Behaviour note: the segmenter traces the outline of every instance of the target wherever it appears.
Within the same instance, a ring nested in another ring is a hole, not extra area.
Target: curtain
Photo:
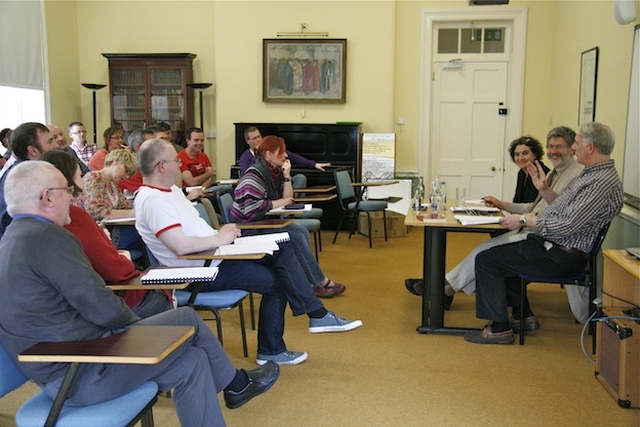
[[[0,86],[6,86],[31,89],[44,90],[44,68],[42,10],[41,1],[20,1],[0,0]]]

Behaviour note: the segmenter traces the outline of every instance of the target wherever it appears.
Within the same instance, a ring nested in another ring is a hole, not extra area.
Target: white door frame
[[[506,105],[509,111],[507,117],[505,131],[507,141],[514,139],[522,135],[522,125],[526,39],[527,7],[484,6],[483,7],[464,9],[423,9],[422,14],[421,55],[421,69],[419,117],[418,132],[418,171],[420,176],[424,176],[427,183],[432,177],[428,173],[431,162],[430,155],[431,149],[430,145],[432,104],[433,97],[431,79],[433,71],[433,62],[436,53],[433,49],[432,37],[435,23],[458,21],[472,21],[476,23],[482,21],[510,21],[513,25],[513,38],[508,70],[508,81]],[[509,181],[506,175],[502,185],[504,190],[504,183]]]

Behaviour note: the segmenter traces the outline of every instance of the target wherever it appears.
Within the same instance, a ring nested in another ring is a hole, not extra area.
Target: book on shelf
[[[279,243],[291,240],[287,232],[279,232],[240,237],[230,244],[221,246],[215,252],[216,255],[232,255],[255,254],[266,253],[271,255],[279,249]]]
[[[149,270],[145,275],[140,278],[141,284],[161,284],[178,283],[202,281],[213,281],[217,275],[218,271],[218,267],[182,267],[180,268],[159,268]]]

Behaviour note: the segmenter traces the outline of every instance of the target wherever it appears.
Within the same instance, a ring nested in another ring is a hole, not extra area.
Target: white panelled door
[[[434,63],[432,123],[431,131],[432,165],[431,163],[432,176],[438,176],[447,183],[448,200],[454,200],[456,187],[463,186],[467,188],[467,199],[476,199],[489,195],[502,195],[504,163],[506,148],[505,134],[507,107],[506,102],[507,96],[508,62],[460,62],[452,66],[448,63],[438,62]]]

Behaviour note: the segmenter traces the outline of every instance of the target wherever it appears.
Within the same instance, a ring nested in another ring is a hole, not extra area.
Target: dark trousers
[[[534,274],[548,276],[568,276],[578,274],[584,269],[587,260],[579,256],[570,254],[554,246],[547,250],[543,245],[544,240],[535,234],[530,234],[527,240],[491,248],[478,254],[476,258],[476,317],[498,322],[509,322],[508,305],[520,307],[520,281],[517,274]]]

